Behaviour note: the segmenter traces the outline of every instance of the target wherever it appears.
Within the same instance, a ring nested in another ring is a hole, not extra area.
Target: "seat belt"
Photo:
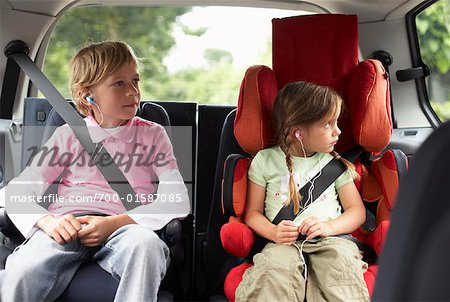
[[[319,171],[312,179],[318,177],[314,182],[314,186],[311,198],[312,202],[316,201],[317,199],[346,169],[345,165],[339,160],[334,158],[322,169],[322,173],[319,177]],[[363,260],[368,263],[371,264],[375,263],[377,259],[377,255],[371,246],[363,242],[348,234],[335,236],[344,238],[353,242],[358,246],[359,250],[363,252]],[[299,215],[294,213],[293,205],[291,202],[290,205],[281,209],[272,222],[274,225],[278,225],[283,220],[293,220]],[[362,148],[358,146],[344,155],[342,156],[352,162],[362,153]],[[304,200],[308,200],[310,191],[311,183],[307,182],[299,191]],[[302,240],[306,239],[306,235],[299,235],[298,240]]]
[[[313,204],[317,199],[346,169],[345,165],[340,160],[333,158],[324,168],[315,175],[312,179],[316,179],[314,182],[314,186],[311,192],[311,182],[307,182],[299,191],[300,195],[303,196],[303,200],[311,199]],[[272,222],[274,225],[278,225],[282,220],[294,220],[298,214],[295,214],[293,205],[292,201],[288,206],[282,207],[275,217]],[[312,196],[308,196],[310,192]]]
[[[14,100],[16,93],[16,91],[20,74],[20,67],[15,63],[13,59],[8,59],[6,65],[3,82],[1,94],[0,99],[0,119],[12,119],[13,113]]]
[[[134,190],[120,169],[100,142],[96,146],[93,142],[89,134],[88,129],[84,120],[79,114],[66,100],[29,57],[27,49],[13,49],[11,52],[5,51],[7,57],[13,59],[36,86],[43,94],[56,111],[74,132],[76,136],[97,167],[108,182],[112,189],[117,192],[120,199],[128,211],[141,204],[136,200],[136,195]],[[103,162],[109,164],[97,164],[100,157]],[[97,148],[101,151],[97,154],[94,154]],[[91,158],[95,155],[94,159]]]
[[[322,172],[319,177],[320,170],[313,178],[318,178],[313,182],[315,183],[311,198],[313,203],[345,170],[345,165],[339,160],[334,158],[321,170]],[[283,206],[272,221],[273,225],[278,225],[283,220],[289,220],[293,221],[297,216],[294,212],[292,201],[288,206]],[[254,255],[262,250],[270,241],[264,237],[256,236],[254,244],[248,256],[250,260]],[[310,184],[308,181],[299,191],[304,200],[308,200]],[[306,235],[299,234],[297,240],[302,240],[306,239]]]
[[[299,190],[300,195],[303,196],[303,200],[308,200],[310,191],[312,194],[311,199],[313,203],[346,169],[346,166],[339,160],[334,158],[324,166],[321,171],[321,175],[319,176],[320,171],[311,179],[316,179],[314,182],[314,187],[312,193],[310,190],[311,184],[312,183],[308,182]],[[277,225],[283,220],[294,220],[298,214],[294,213],[293,205],[291,202],[290,205],[281,209],[275,217],[272,222],[273,224]],[[363,150],[361,146],[355,146],[355,147],[341,155],[344,158],[353,163],[361,154]]]

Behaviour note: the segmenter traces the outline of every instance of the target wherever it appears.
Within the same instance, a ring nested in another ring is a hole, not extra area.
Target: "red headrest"
[[[353,138],[355,142],[366,150],[374,153],[378,153],[388,145],[392,134],[392,122],[388,81],[388,76],[380,62],[376,60],[365,60],[360,63],[352,73],[349,85],[348,96],[345,100],[349,119],[351,126],[348,130],[352,129]],[[346,150],[353,146],[345,136],[339,139],[339,147]],[[344,127],[341,132],[344,133]]]
[[[319,15],[293,17],[273,20],[273,71],[266,66],[254,66],[249,68],[243,80],[241,87],[235,124],[235,136],[243,149],[253,155],[259,150],[270,146],[272,139],[271,108],[278,89],[287,83],[301,80],[331,87],[341,95],[347,107],[338,122],[342,132],[336,150],[343,153],[358,144],[368,151],[379,152],[389,143],[392,130],[387,76],[382,66],[378,61],[368,60],[358,64],[357,16],[323,14]]]
[[[294,17],[272,20],[273,28],[273,47],[272,52],[273,68],[280,89],[287,83],[301,80],[332,87],[344,97],[343,93],[347,76],[351,73],[358,63],[358,25],[357,17],[353,15],[320,14],[316,15]]]
[[[278,91],[276,80],[273,72],[268,66],[251,66],[247,71],[241,84],[237,112],[235,120],[234,129],[235,136],[243,150],[252,155],[254,155],[260,150],[268,147],[272,139],[273,131],[271,121],[271,111],[274,99]]]

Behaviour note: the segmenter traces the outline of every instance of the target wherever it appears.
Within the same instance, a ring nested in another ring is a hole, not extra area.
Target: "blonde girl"
[[[335,157],[340,158],[334,150],[341,132],[337,125],[337,120],[341,112],[342,100],[336,92],[329,88],[303,82],[294,82],[287,85],[279,91],[273,106],[273,116],[277,145],[260,151],[253,160],[248,174],[249,184],[245,222],[259,235],[270,241],[261,252],[254,257],[254,266],[246,271],[236,293],[236,301],[303,301],[306,297],[306,301],[369,301],[369,295],[362,275],[368,266],[362,261],[357,245],[339,235],[348,234],[358,228],[365,220],[365,209],[359,194],[353,182],[356,173],[352,164],[346,161],[347,170],[314,201],[308,196],[300,196],[299,189],[309,182],[312,186],[325,165]],[[282,208],[292,204],[297,217],[292,221],[286,219],[275,225],[271,222]],[[299,240],[299,235],[305,235],[307,240]]]

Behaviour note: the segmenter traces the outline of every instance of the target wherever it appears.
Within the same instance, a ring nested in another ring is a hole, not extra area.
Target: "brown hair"
[[[326,116],[335,114],[338,109],[342,104],[342,100],[338,93],[328,87],[315,85],[315,84],[300,81],[287,84],[279,91],[274,102],[272,112],[275,128],[276,142],[285,154],[286,158],[286,163],[289,173],[289,193],[285,205],[289,205],[291,201],[294,202],[294,212],[298,214],[300,201],[302,197],[297,190],[294,179],[293,170],[292,156],[290,152],[293,141],[291,133],[293,127],[303,125],[307,127],[313,123],[319,121]],[[348,161],[340,157],[334,150],[331,154],[342,161],[350,171],[353,178],[357,177],[354,165]]]
[[[95,43],[90,44],[78,51],[71,61],[70,66],[71,71],[70,78],[70,82],[73,99],[76,105],[77,110],[82,114],[86,116],[91,114],[91,109],[82,100],[82,93],[90,87],[100,82],[106,77],[110,75],[124,64],[128,64],[133,63],[138,64],[138,60],[132,48],[126,43],[118,41],[105,41],[107,42]]]

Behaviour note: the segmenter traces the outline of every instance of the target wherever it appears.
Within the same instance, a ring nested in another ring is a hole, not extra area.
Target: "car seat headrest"
[[[365,60],[358,64],[358,65],[352,73],[349,85],[348,96],[345,101],[348,113],[347,120],[350,125],[355,143],[361,146],[367,151],[377,153],[384,149],[389,143],[391,138],[393,125],[392,122],[390,100],[388,80],[388,76],[380,61],[374,60]],[[340,147],[346,150],[352,147],[352,143],[340,139],[341,143]],[[347,146],[343,145],[348,142]]]
[[[250,67],[247,71],[241,84],[237,111],[234,126],[234,134],[239,144],[245,152],[254,155],[260,150],[266,148],[272,143],[273,129],[271,121],[272,120],[271,111],[274,99],[278,91],[277,84],[273,71],[265,66],[259,65]]]
[[[355,15],[341,15],[323,14],[319,15],[291,17],[273,20],[273,71],[267,66],[252,66],[247,70],[241,85],[234,130],[236,138],[242,148],[248,153],[254,155],[261,149],[271,146],[273,136],[271,109],[278,90],[288,83],[296,81],[306,81],[333,88],[340,94],[344,101],[345,107],[338,123],[342,131],[336,150],[343,153],[360,144],[365,150],[376,153],[382,150],[389,142],[392,131],[392,126],[387,75],[379,61],[369,60],[358,63],[358,21]]]
[[[320,14],[316,15],[292,17],[272,20],[273,28],[272,58],[273,62],[273,69],[280,89],[287,83],[301,80],[331,87],[343,96],[345,85],[349,75],[358,63],[358,26],[357,15]]]

